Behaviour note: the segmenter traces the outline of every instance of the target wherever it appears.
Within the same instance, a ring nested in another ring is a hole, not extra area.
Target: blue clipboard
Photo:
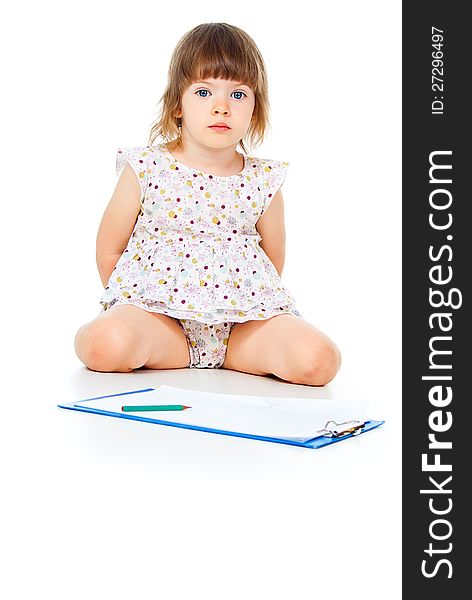
[[[272,436],[211,427],[152,417],[147,412],[145,417],[136,413],[124,412],[114,409],[99,408],[89,405],[95,400],[112,399],[155,391],[155,387],[127,392],[95,397],[69,403],[56,405],[60,408],[85,412],[96,414],[151,423],[224,435],[254,439],[262,441],[285,444],[315,449],[348,439],[371,430],[383,424],[385,421],[366,420],[360,421],[347,421],[340,423],[333,421],[328,421],[323,429],[315,431],[313,437]]]

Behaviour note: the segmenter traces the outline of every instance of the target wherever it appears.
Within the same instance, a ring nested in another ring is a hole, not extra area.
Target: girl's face
[[[181,111],[175,115],[182,118],[182,138],[191,139],[195,143],[213,148],[223,148],[236,145],[245,135],[249,127],[255,104],[255,97],[251,88],[240,82],[222,79],[208,79],[192,83],[183,94],[181,104]],[[212,126],[218,123],[223,123],[228,127],[219,129]]]

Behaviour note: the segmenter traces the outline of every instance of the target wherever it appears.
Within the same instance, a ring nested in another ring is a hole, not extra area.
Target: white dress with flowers
[[[288,167],[287,162],[245,156],[245,166],[241,172],[230,176],[216,176],[184,165],[176,160],[163,143],[156,146],[119,148],[117,158],[117,174],[121,173],[127,161],[139,180],[141,191],[141,210],[126,248],[114,268],[100,302],[105,311],[116,303],[136,305],[148,311],[160,313],[180,319],[191,319],[207,324],[267,319],[278,314],[287,313],[301,316],[274,266],[259,244],[261,238],[255,227],[257,221],[268,208],[273,197],[284,181]]]

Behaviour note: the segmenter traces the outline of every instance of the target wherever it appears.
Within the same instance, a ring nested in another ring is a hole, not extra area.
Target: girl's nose
[[[229,108],[227,105],[221,104],[217,104],[213,107],[212,114],[216,115],[218,114],[229,115],[230,113]]]

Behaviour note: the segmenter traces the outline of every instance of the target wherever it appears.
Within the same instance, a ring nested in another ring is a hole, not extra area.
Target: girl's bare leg
[[[189,365],[190,360],[186,337],[182,329],[173,318],[157,313],[152,313],[133,305],[115,305],[109,309],[100,313],[95,319],[81,327],[76,334],[74,345],[78,357],[90,370],[106,372],[128,372],[141,367],[152,369],[162,369],[183,368]]]
[[[274,375],[289,382],[315,386],[324,385],[333,379],[340,367],[341,355],[336,345],[330,338],[304,319],[288,314],[282,314],[265,320],[236,323],[231,330],[223,368],[259,375]]]

